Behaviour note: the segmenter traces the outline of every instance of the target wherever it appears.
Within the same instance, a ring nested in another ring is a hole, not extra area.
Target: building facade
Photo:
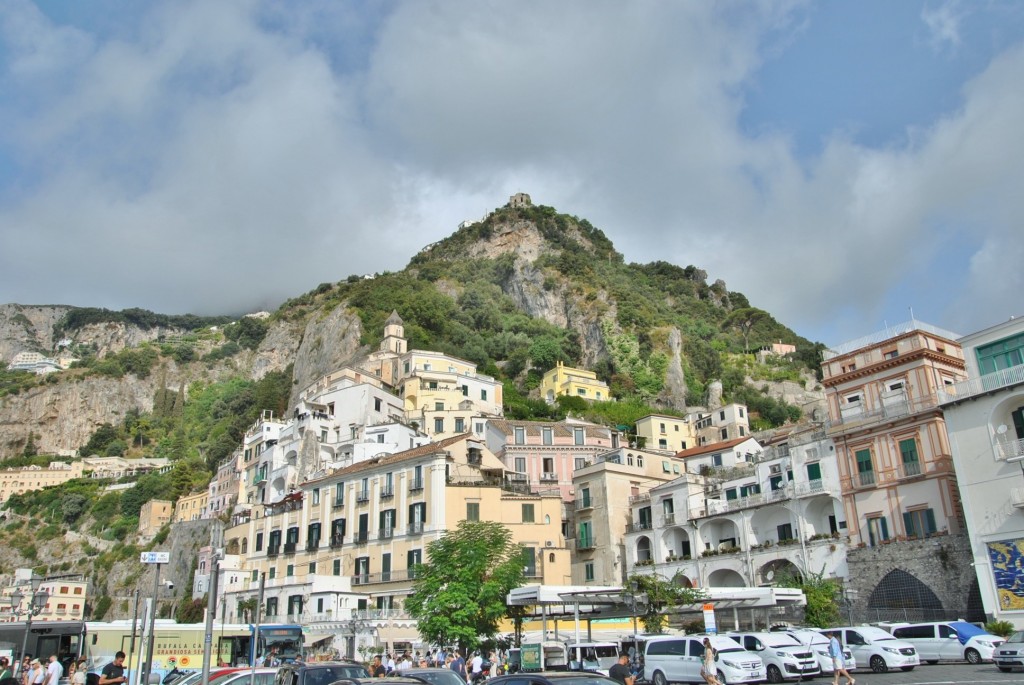
[[[1024,318],[1012,318],[1008,321],[961,338],[968,379],[942,388],[940,396],[950,439],[981,601],[986,619],[1010,621],[1018,629],[1024,628],[1024,472]]]
[[[597,378],[596,374],[592,371],[565,366],[562,361],[558,361],[555,368],[551,369],[544,374],[540,388],[541,395],[547,402],[553,403],[558,396],[578,397],[591,401],[606,401],[612,398],[607,384]]]

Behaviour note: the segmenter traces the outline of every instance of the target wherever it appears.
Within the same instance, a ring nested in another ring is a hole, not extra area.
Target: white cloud
[[[921,12],[921,18],[927,28],[929,36],[929,43],[936,49],[941,49],[947,45],[954,49],[961,44],[960,25],[965,15],[965,11],[958,0],[947,0],[934,7],[925,6]]]
[[[815,159],[798,159],[784,135],[740,133],[743,94],[757,76],[764,45],[793,30],[791,4],[651,3],[461,3],[424,1],[398,4],[388,15],[361,21],[342,11],[311,4],[285,16],[270,4],[199,3],[160,5],[135,29],[104,40],[76,31],[75,50],[55,49],[68,29],[48,24],[38,13],[19,51],[51,83],[71,80],[71,87],[52,90],[38,110],[18,110],[5,141],[34,179],[0,201],[0,264],[11,300],[214,312],[268,305],[348,274],[399,268],[419,249],[524,190],[537,201],[592,220],[632,262],[659,259],[701,266],[799,330],[836,328],[853,337],[869,332],[908,279],[930,283],[937,324],[966,331],[1002,318],[1020,288],[1019,253],[1004,247],[1016,234],[1023,153],[1013,132],[1024,114],[1016,76],[1024,65],[1020,49],[1007,52],[964,89],[964,108],[911,134],[905,146],[871,150],[838,133]],[[947,264],[951,239],[975,251]],[[970,279],[936,278],[937,269]]]

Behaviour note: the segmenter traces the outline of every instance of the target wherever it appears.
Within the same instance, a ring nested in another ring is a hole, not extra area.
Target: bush
[[[99,621],[103,619],[112,604],[112,600],[109,596],[103,595],[97,599],[97,601],[90,618],[95,621]]]
[[[1015,630],[1014,626],[1011,622],[1005,621],[991,621],[985,624],[986,631],[990,633],[1007,639]]]

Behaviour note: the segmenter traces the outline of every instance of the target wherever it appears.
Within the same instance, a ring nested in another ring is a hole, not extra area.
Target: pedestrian
[[[127,682],[127,678],[124,675],[124,661],[126,654],[122,651],[118,651],[115,655],[114,661],[104,666],[101,672],[98,685],[118,685]]]
[[[635,679],[629,666],[630,658],[628,652],[619,652],[619,657],[617,663],[610,668],[608,673],[609,677],[623,685],[634,685]]]
[[[88,677],[87,659],[84,657],[80,657],[75,667],[74,673],[72,677],[72,685],[86,685]]]
[[[46,675],[46,671],[38,658],[34,658],[30,663],[30,670],[28,676],[28,681],[29,685],[42,685]]]
[[[0,657],[0,680],[13,677],[13,670],[10,666],[10,663],[7,657]]]
[[[473,682],[480,680],[483,674],[483,657],[479,651],[475,651],[471,663],[470,681]]]
[[[381,656],[375,655],[370,670],[371,676],[374,678],[382,678],[386,676],[386,670],[382,663]]]
[[[467,681],[466,663],[462,656],[456,651],[450,665],[450,669],[457,673],[461,677],[463,681]]]
[[[715,663],[717,656],[717,652],[713,647],[709,638],[705,637],[703,641],[704,651],[700,674],[708,685],[721,685],[717,677],[717,667]]]
[[[22,685],[29,685],[29,674],[31,670],[31,662],[32,658],[31,655],[25,655],[20,664],[18,671],[18,676]]]
[[[847,680],[847,685],[854,685],[856,681],[849,673],[846,669],[843,649],[838,637],[838,631],[832,631],[829,635],[829,646],[828,650],[833,664],[833,685],[839,685],[840,676],[845,676]]]

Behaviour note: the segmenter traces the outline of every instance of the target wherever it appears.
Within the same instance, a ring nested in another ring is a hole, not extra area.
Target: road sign
[[[140,558],[140,562],[146,564],[160,564],[169,563],[169,552],[142,552]]]

